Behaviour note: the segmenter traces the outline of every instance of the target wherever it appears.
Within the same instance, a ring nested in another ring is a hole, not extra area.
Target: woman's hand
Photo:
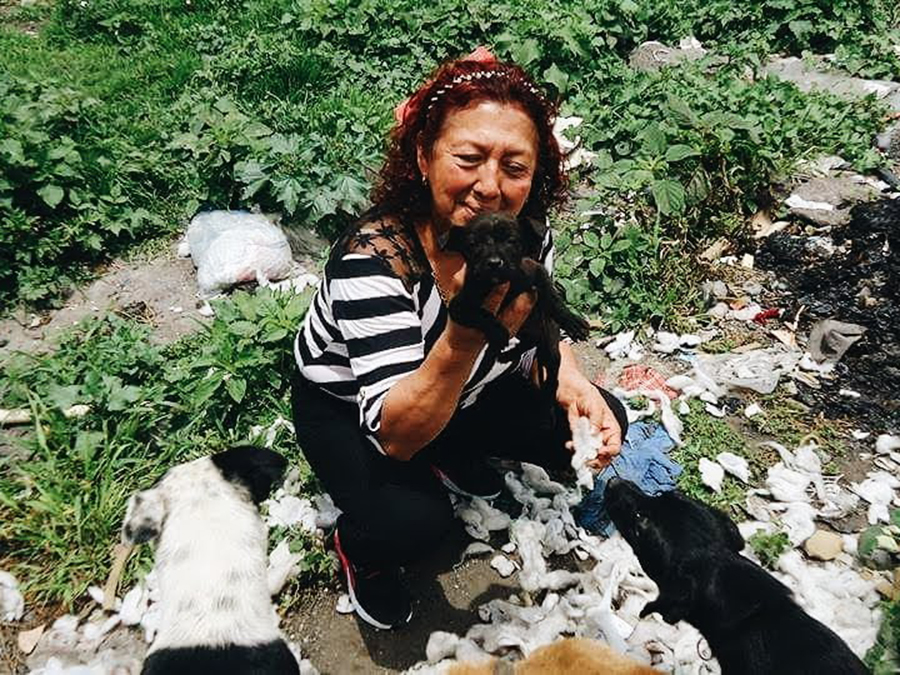
[[[560,404],[567,412],[569,424],[573,435],[578,421],[581,417],[587,417],[591,423],[593,432],[599,435],[600,444],[597,449],[597,457],[589,461],[588,465],[599,470],[608,465],[621,449],[621,431],[618,421],[597,388],[579,371],[569,344],[560,344],[561,361],[557,399]],[[575,449],[570,440],[567,444],[568,449]]]

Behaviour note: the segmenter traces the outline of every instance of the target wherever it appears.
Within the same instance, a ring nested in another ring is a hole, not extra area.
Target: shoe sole
[[[376,620],[366,612],[355,596],[354,587],[354,579],[349,561],[342,550],[337,532],[335,530],[335,547],[345,573],[348,591],[351,601],[352,606],[359,617],[372,626],[381,630],[390,630],[398,626],[388,625]],[[412,607],[410,613],[402,624],[397,625],[403,625],[411,620],[413,613]]]
[[[456,485],[448,475],[436,466],[431,466],[434,472],[444,485],[446,487],[454,493],[471,498],[479,498],[487,500],[494,499],[500,496],[502,490],[499,490],[492,494],[474,494]]]

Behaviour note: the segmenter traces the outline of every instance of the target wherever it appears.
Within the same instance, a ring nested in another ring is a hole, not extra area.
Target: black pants
[[[547,419],[542,398],[532,384],[514,373],[489,384],[475,404],[456,413],[438,437],[407,462],[381,455],[364,436],[359,426],[357,406],[332,397],[301,377],[295,376],[292,388],[292,409],[298,443],[315,474],[342,512],[338,522],[342,547],[355,564],[376,568],[401,566],[436,548],[454,520],[447,492],[430,467],[451,453],[454,461],[494,456],[537,464],[552,469],[568,466],[571,454],[564,446],[571,436],[565,411],[560,409],[551,428],[541,423]],[[625,407],[607,391],[600,389],[621,427],[623,440],[628,427]]]

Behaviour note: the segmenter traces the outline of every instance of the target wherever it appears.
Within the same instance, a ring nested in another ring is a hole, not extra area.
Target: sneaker
[[[335,548],[346,576],[348,592],[355,611],[359,617],[369,624],[379,629],[387,630],[403,626],[409,622],[413,614],[410,596],[400,581],[398,570],[367,569],[352,563],[342,549],[338,531],[335,529],[334,540]]]
[[[433,465],[432,469],[436,475],[448,489],[460,495],[472,498],[493,499],[499,496],[505,483],[499,473],[482,461],[474,460],[467,463],[461,462],[457,465],[452,467],[440,467]]]

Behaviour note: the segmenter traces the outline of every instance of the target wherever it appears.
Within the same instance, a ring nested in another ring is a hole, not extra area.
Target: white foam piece
[[[500,576],[505,578],[510,576],[516,571],[516,564],[504,555],[497,555],[490,561],[490,566],[498,572]]]

